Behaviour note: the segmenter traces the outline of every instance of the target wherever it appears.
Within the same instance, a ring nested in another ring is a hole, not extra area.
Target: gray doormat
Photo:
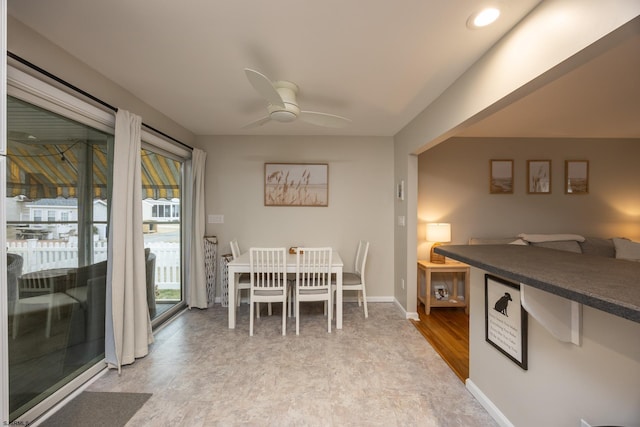
[[[124,426],[152,395],[151,393],[92,392],[83,392],[39,425],[46,427],[73,427],[77,426],[106,427],[115,427]]]

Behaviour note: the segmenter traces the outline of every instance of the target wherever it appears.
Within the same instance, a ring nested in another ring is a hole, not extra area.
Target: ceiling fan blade
[[[271,120],[270,116],[266,116],[242,126],[242,129],[249,129],[261,126]]]
[[[277,90],[269,78],[257,71],[245,67],[244,71],[249,81],[256,91],[270,103],[273,105],[285,108],[284,102]]]
[[[299,117],[303,121],[316,125],[325,127],[340,128],[346,127],[352,121],[344,117],[339,116],[331,114],[311,111],[301,111]]]

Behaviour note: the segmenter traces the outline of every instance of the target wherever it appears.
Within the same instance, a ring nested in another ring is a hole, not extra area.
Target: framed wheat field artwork
[[[501,159],[497,159],[495,160],[490,160],[490,194],[513,194],[513,160]]]
[[[528,179],[527,186],[527,194],[551,194],[551,160],[527,160],[527,175]]]
[[[589,189],[589,162],[586,160],[567,160],[565,163],[565,194],[587,194]]]
[[[301,206],[328,207],[328,164],[324,163],[265,163],[264,188],[264,206]]]

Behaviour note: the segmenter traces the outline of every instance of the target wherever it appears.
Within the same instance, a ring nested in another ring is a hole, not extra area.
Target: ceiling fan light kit
[[[270,121],[275,121],[283,123],[287,123],[292,122],[299,118],[303,121],[319,126],[338,128],[344,127],[352,121],[343,117],[331,114],[312,111],[302,111],[297,102],[297,94],[299,89],[297,85],[291,82],[285,81],[280,81],[272,82],[269,78],[255,70],[246,68],[245,73],[249,81],[254,88],[268,103],[267,108],[268,116],[261,118],[242,127],[246,129],[261,126]]]

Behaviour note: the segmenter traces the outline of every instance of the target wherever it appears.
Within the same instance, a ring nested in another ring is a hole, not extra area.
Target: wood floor
[[[469,377],[469,316],[465,313],[463,308],[433,308],[428,316],[424,313],[424,304],[419,304],[418,310],[420,321],[411,321],[422,334],[463,382]]]

